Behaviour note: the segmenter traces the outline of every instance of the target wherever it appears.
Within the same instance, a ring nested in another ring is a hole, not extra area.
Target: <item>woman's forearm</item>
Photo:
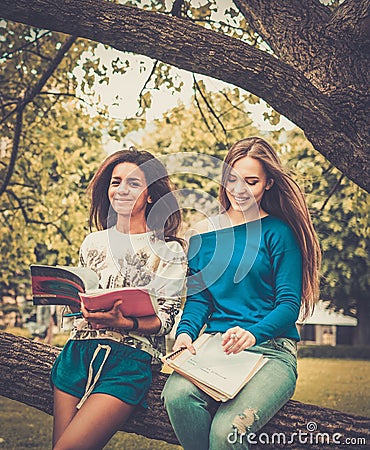
[[[157,315],[153,316],[148,316],[144,317],[136,318],[137,324],[138,326],[136,330],[132,330],[133,332],[137,332],[141,334],[155,334],[160,330],[161,326],[161,322]],[[134,322],[131,318],[127,318],[130,320],[134,323]]]

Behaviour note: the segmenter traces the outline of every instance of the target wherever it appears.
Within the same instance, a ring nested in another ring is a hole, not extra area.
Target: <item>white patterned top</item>
[[[161,323],[161,329],[154,335],[144,335],[119,329],[107,329],[106,335],[103,329],[99,329],[99,333],[92,329],[85,319],[76,320],[71,335],[72,339],[81,339],[106,338],[120,341],[128,345],[141,349],[158,357],[158,352],[165,353],[165,346],[164,335],[170,333],[175,321],[175,317],[180,309],[186,273],[186,257],[182,246],[176,241],[166,242],[157,238],[153,231],[141,234],[123,234],[113,227],[107,230],[98,231],[87,235],[80,248],[80,265],[88,267],[95,271],[99,278],[99,288],[106,289],[124,287],[139,287],[147,289],[152,296],[157,301],[159,318]]]

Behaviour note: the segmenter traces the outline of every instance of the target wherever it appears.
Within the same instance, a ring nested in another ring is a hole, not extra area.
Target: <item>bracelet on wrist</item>
[[[138,329],[139,325],[137,318],[132,316],[127,316],[128,319],[132,320],[133,324],[132,328],[128,331],[133,331]]]

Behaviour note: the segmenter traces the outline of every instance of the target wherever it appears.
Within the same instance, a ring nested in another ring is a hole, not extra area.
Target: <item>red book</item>
[[[129,287],[117,288],[108,290],[98,289],[99,280],[97,274],[89,268],[83,267],[51,266],[43,265],[31,265],[31,273],[33,305],[63,305],[80,307],[81,301],[87,309],[91,311],[102,310],[110,310],[116,301],[123,300],[120,308],[123,314],[127,316],[141,317],[155,315],[157,311],[156,302],[152,300],[151,296],[146,289]]]
[[[126,287],[124,288],[118,288],[110,290],[100,290],[90,293],[79,293],[79,296],[86,309],[92,312],[110,310],[116,301],[121,300],[123,301],[119,308],[124,316],[128,316],[141,317],[155,315],[156,311],[150,295],[146,290],[136,288]]]

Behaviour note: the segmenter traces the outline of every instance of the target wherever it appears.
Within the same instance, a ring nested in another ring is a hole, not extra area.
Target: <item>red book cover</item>
[[[102,290],[102,292],[96,291],[93,293],[80,293],[79,295],[84,305],[90,312],[102,310],[110,310],[116,301],[122,300],[120,307],[123,315],[126,316],[142,317],[146,316],[155,315],[156,311],[153,305],[150,294],[145,290],[127,287],[125,288],[120,288],[109,290]]]

